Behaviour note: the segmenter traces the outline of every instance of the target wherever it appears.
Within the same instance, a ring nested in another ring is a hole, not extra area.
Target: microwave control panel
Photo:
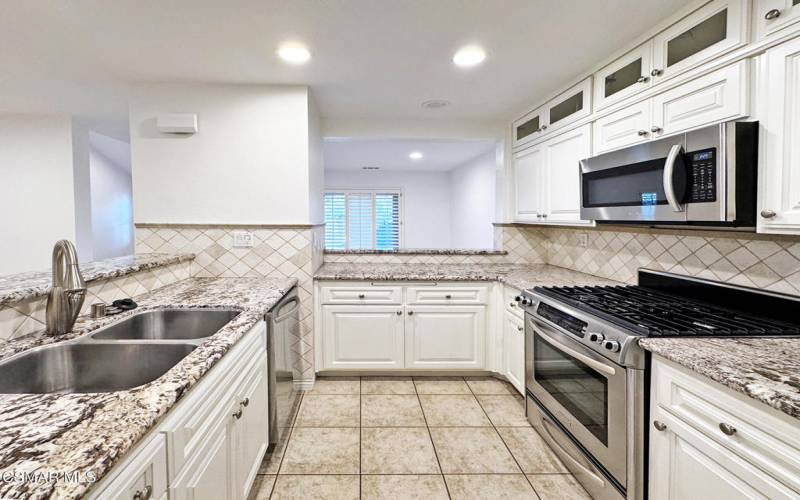
[[[687,165],[687,198],[686,202],[692,203],[715,202],[717,198],[716,187],[717,186],[716,163],[717,157],[715,148],[714,148],[685,153],[685,157]]]

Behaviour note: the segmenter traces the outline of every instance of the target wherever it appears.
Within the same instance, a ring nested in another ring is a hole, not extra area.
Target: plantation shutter
[[[346,250],[346,204],[345,206],[346,193],[338,192],[325,193],[324,200],[325,238],[325,248],[336,250]]]
[[[324,197],[325,227],[325,248],[331,250],[364,249],[395,250],[400,247],[401,222],[400,217],[400,193],[389,191],[360,191],[349,191],[326,192]]]
[[[400,242],[400,214],[399,209],[400,197],[399,193],[375,193],[375,211],[376,215],[375,220],[376,229],[375,248],[379,250],[395,250],[399,248]]]

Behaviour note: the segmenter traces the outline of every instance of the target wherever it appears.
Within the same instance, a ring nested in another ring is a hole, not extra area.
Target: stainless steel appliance
[[[300,393],[295,387],[295,380],[298,376],[296,366],[296,355],[291,348],[293,338],[299,337],[299,300],[296,288],[292,288],[267,314],[267,343],[269,382],[268,386],[269,406],[269,431],[270,449],[287,436],[300,401]]]
[[[653,141],[596,156],[580,161],[581,181],[581,219],[594,219],[600,223],[626,223],[749,228],[755,227],[758,122],[728,122]]]
[[[594,287],[539,287],[523,292],[518,298],[525,310],[526,399],[528,419],[592,496],[597,499],[646,498],[648,379],[648,356],[637,343],[641,336],[800,336],[798,319],[792,317],[800,302],[794,297],[649,270],[640,270],[638,286]]]

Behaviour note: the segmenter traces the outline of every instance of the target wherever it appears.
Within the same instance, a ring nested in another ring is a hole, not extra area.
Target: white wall
[[[451,200],[450,208],[451,212],[451,223],[450,230],[452,247],[456,248],[477,249],[489,249],[494,247],[493,224],[496,212],[496,184],[497,167],[496,152],[492,150],[449,172]]]
[[[209,223],[306,224],[314,221],[311,212],[309,158],[309,103],[307,86],[228,85],[216,84],[152,84],[135,87],[130,107],[130,123],[134,208],[134,221],[144,223]],[[157,114],[169,112],[198,113],[199,133],[190,136],[161,134],[155,130]]]
[[[324,211],[323,200],[325,184],[324,155],[323,157],[323,142],[321,132],[321,121],[317,107],[313,98],[309,93],[308,100],[308,119],[309,163],[309,217],[311,223],[324,223]]]
[[[450,184],[448,172],[423,173],[418,171],[407,172],[379,171],[375,172],[361,171],[327,170],[325,177],[325,189],[344,189],[351,188],[374,189],[402,189],[401,205],[403,225],[401,246],[405,248],[452,248],[450,237]]]
[[[92,228],[91,198],[90,147],[89,140],[90,126],[85,119],[72,117],[72,155],[74,190],[75,216],[75,243],[78,256],[80,262],[88,262],[94,260]]]
[[[90,149],[91,209],[93,252],[94,259],[98,260],[133,254],[133,215],[131,183],[131,172],[122,165],[118,165],[112,160],[94,148]],[[120,148],[127,148],[127,144],[118,141]]]
[[[0,247],[0,275],[50,268],[53,243],[60,239],[75,240],[75,216],[71,122],[68,117],[56,115],[0,115],[0,211],[3,215],[0,219],[0,233],[2,240]]]

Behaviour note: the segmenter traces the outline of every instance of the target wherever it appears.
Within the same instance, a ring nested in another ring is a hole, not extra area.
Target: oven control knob
[[[612,352],[619,352],[620,350],[620,345],[618,341],[612,340],[605,340],[602,344],[605,349],[608,350]]]
[[[603,342],[605,338],[603,334],[601,333],[591,332],[593,333],[589,333],[588,338],[591,342],[597,343],[599,344]]]

